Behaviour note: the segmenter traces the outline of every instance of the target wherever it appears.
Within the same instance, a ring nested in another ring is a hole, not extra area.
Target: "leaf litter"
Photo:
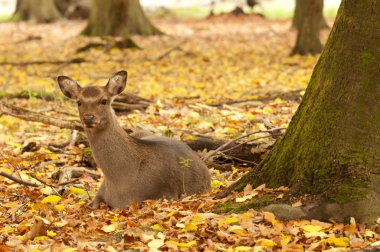
[[[80,22],[66,22],[38,25],[7,23],[0,24],[3,35],[0,39],[0,94],[16,93],[25,90],[33,97],[33,92],[54,94],[53,102],[32,98],[28,100],[6,99],[11,103],[57,117],[68,117],[46,108],[57,108],[76,115],[75,106],[60,95],[54,78],[58,75],[68,75],[82,83],[103,85],[110,74],[121,69],[127,69],[129,73],[127,91],[153,101],[146,111],[120,116],[120,122],[129,127],[142,126],[179,139],[192,139],[200,135],[216,139],[230,139],[242,134],[267,129],[265,120],[276,127],[286,127],[298,105],[297,101],[277,98],[263,103],[260,99],[274,92],[286,92],[305,88],[318,57],[287,57],[296,34],[289,32],[290,22],[270,21],[255,17],[244,17],[189,21],[156,20],[156,24],[171,36],[133,38],[144,50],[97,49],[76,53],[77,49],[97,39],[76,36],[85,24]],[[379,247],[380,234],[376,231],[377,226],[367,227],[352,220],[347,224],[314,220],[300,220],[280,221],[271,212],[261,212],[254,208],[241,213],[215,213],[216,204],[246,203],[269,194],[281,199],[288,188],[269,189],[263,185],[257,188],[247,186],[244,191],[232,194],[225,199],[216,199],[216,194],[248,172],[246,168],[234,167],[232,171],[220,171],[209,166],[212,177],[212,190],[209,194],[189,196],[178,201],[162,199],[145,201],[141,205],[133,204],[125,210],[109,209],[103,205],[101,209],[91,210],[85,206],[95,194],[101,182],[86,174],[72,184],[56,187],[51,175],[59,168],[79,164],[83,150],[81,146],[54,153],[45,148],[49,142],[64,142],[70,137],[70,131],[4,116],[0,118],[0,146],[1,150],[0,171],[37,183],[46,182],[39,187],[27,187],[0,176],[0,251],[110,251],[133,250],[156,251],[305,251],[346,251],[368,247]],[[51,63],[80,57],[84,62],[76,64]],[[22,152],[25,142],[36,142],[39,148]],[[42,40],[21,42],[27,37],[38,33]],[[182,50],[175,50],[163,58],[163,53],[179,43]],[[293,207],[299,207],[303,202],[294,202]],[[39,64],[22,64],[28,62],[46,62]],[[237,104],[227,102],[245,100]],[[270,141],[263,137],[262,143]]]

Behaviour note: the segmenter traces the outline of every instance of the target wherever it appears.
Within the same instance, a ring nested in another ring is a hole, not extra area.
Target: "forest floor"
[[[301,97],[319,56],[288,57],[295,39],[295,32],[289,29],[290,21],[269,21],[256,16],[238,17],[224,16],[195,21],[153,20],[168,36],[132,38],[142,49],[120,49],[107,46],[78,52],[79,48],[102,41],[97,39],[78,36],[85,24],[81,22],[64,22],[52,24],[34,25],[23,23],[0,23],[0,96],[3,101],[57,118],[78,119],[74,103],[64,99],[54,79],[59,75],[67,75],[84,85],[92,84],[104,85],[113,73],[126,68],[129,74],[126,91],[153,101],[145,111],[137,111],[119,117],[121,123],[128,128],[140,127],[179,139],[188,140],[201,136],[213,139],[229,140],[246,133],[268,129],[268,127],[287,127],[300,99],[281,99],[281,94],[292,92]],[[125,250],[256,251],[279,250],[288,251],[321,250],[340,251],[379,246],[380,234],[376,232],[376,226],[366,227],[351,219],[347,223],[327,222],[316,220],[299,220],[279,221],[273,214],[253,208],[242,213],[217,213],[217,206],[243,204],[264,201],[269,194],[280,200],[288,188],[268,189],[263,185],[257,188],[248,187],[242,192],[233,194],[224,199],[216,199],[215,195],[242,176],[253,165],[233,166],[231,170],[220,171],[209,165],[212,176],[212,191],[204,195],[190,196],[178,201],[164,199],[147,201],[140,205],[133,204],[126,210],[110,210],[105,206],[95,211],[85,207],[96,192],[101,181],[87,173],[65,185],[59,185],[51,176],[58,168],[81,165],[82,144],[54,153],[47,148],[48,144],[68,141],[72,131],[38,123],[28,122],[4,115],[0,119],[0,172],[12,174],[25,180],[40,184],[40,187],[30,187],[0,176],[0,251],[116,251]],[[248,138],[265,144],[274,142],[267,132]],[[23,92],[29,95],[30,99],[13,99],[8,97]],[[33,141],[36,147],[25,149],[26,145]],[[329,31],[324,31],[322,37],[325,42]],[[50,97],[50,100],[38,99],[40,95]],[[293,206],[302,206],[302,201],[296,201]]]

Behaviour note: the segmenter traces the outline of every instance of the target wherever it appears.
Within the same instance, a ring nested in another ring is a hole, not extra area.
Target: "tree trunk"
[[[380,215],[380,104],[380,18],[380,0],[342,0],[336,20],[324,50],[315,68],[304,97],[285,134],[275,145],[273,149],[254,171],[250,172],[230,187],[227,191],[243,189],[246,184],[258,185],[265,183],[270,187],[289,186],[293,193],[319,195],[323,204],[311,211],[318,216],[341,218],[353,216],[365,222],[374,222]]]
[[[18,0],[17,2],[16,9],[14,15],[17,20],[28,21],[40,23],[47,22],[51,22],[59,20],[62,17],[55,5],[54,0]]]
[[[106,1],[102,0],[94,0],[87,26],[83,32],[83,34],[91,36],[108,36],[106,35],[127,37],[134,34],[141,35],[153,35],[162,34],[149,20],[144,13],[139,1],[140,0],[110,0]]]
[[[297,0],[297,2],[302,1],[302,4],[298,4],[298,12],[299,18],[296,14],[294,18],[299,20],[297,22],[299,26],[297,36],[296,44],[291,54],[291,55],[298,54],[302,55],[311,54],[315,54],[320,53],[322,49],[322,45],[319,38],[321,27],[321,21],[323,18],[323,0]]]
[[[301,15],[302,13],[302,8],[306,8],[302,5],[305,3],[303,0],[296,0],[295,3],[295,9],[292,21],[292,25],[291,27],[298,30],[302,27]],[[322,29],[326,29],[330,28],[322,13],[320,22],[321,28]],[[318,0],[320,1],[322,6],[322,10],[323,10],[324,0]]]

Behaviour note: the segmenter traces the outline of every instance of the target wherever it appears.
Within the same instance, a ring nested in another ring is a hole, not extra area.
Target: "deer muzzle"
[[[84,124],[88,127],[91,127],[93,123],[94,115],[90,114],[86,114],[83,116],[83,120]]]

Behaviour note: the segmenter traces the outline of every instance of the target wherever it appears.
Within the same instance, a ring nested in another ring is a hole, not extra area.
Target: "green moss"
[[[328,198],[340,204],[350,202],[363,200],[368,193],[370,188],[369,187],[369,182],[361,179],[357,179],[359,180],[351,180],[344,182],[343,182],[336,187],[330,192],[328,194]]]
[[[228,202],[218,203],[214,206],[214,208],[213,212],[221,214],[222,213],[238,213],[249,210],[250,209],[257,209],[271,204],[275,202],[276,201],[276,197],[272,195],[263,195],[261,198],[257,199],[253,199],[243,203]]]
[[[92,151],[90,147],[87,147],[83,149],[83,156],[87,156],[86,157],[91,155]]]
[[[366,65],[371,64],[375,61],[375,58],[370,52],[366,51],[362,53],[361,56],[361,62]]]
[[[0,91],[0,99],[9,98],[28,99],[32,98],[41,99],[49,101],[51,101],[55,99],[55,97],[53,93],[46,92],[42,91],[34,90],[22,90],[21,92],[15,93],[8,93],[4,91]]]

